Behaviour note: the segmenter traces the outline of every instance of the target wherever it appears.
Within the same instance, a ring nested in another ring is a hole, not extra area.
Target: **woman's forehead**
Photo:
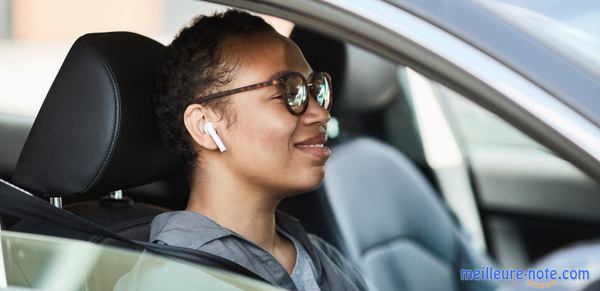
[[[240,39],[240,43],[235,45],[240,65],[238,76],[242,81],[255,82],[260,82],[271,79],[282,73],[291,71],[298,72],[308,77],[313,72],[307,63],[298,47],[290,40],[281,35],[261,35],[259,36],[251,37]]]

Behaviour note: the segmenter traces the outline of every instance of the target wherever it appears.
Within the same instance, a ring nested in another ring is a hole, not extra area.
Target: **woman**
[[[171,245],[199,249],[231,260],[256,273],[275,285],[292,290],[366,290],[361,274],[331,246],[316,236],[307,234],[297,220],[275,210],[283,198],[316,189],[323,181],[325,162],[331,153],[326,144],[326,126],[331,105],[330,78],[326,73],[313,72],[296,45],[289,39],[279,34],[260,18],[238,10],[230,10],[224,13],[195,19],[191,25],[183,29],[168,47],[166,59],[158,75],[158,110],[161,134],[186,160],[191,192],[186,210],[164,213],[155,218],[151,227],[151,241]]]

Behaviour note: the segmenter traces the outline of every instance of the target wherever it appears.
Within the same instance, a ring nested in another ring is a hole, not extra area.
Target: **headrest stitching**
[[[108,62],[100,52],[91,44],[86,40],[82,39],[85,44],[97,55],[110,78],[112,82],[113,94],[115,98],[116,102],[116,106],[115,121],[113,129],[113,135],[111,140],[109,149],[105,158],[95,177],[82,192],[85,193],[91,190],[97,183],[102,176],[104,172],[109,161],[111,160],[114,149],[116,145],[116,141],[120,130],[120,119],[121,115],[120,104],[120,93],[119,88],[117,85],[116,78]]]

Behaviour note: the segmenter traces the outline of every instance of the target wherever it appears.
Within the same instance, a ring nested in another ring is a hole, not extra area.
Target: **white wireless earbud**
[[[225,152],[226,148],[219,136],[214,128],[213,123],[211,122],[206,122],[204,126],[203,125],[203,130],[204,132],[209,134],[221,152]]]

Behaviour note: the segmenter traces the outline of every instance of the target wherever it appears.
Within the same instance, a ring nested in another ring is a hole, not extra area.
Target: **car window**
[[[389,140],[416,163],[426,165],[425,174],[430,168],[432,181],[455,214],[460,223],[470,235],[473,245],[482,250],[487,249],[485,235],[486,231],[485,218],[490,210],[519,215],[545,216],[570,219],[599,220],[595,206],[600,202],[600,185],[574,166],[561,158],[547,148],[501,118],[452,90],[409,68],[400,67],[398,71],[398,82],[402,89],[405,102],[395,102],[387,112]],[[416,135],[411,134],[410,127],[416,127]]]
[[[185,290],[281,290],[270,285],[238,275],[198,265],[174,260],[144,252],[120,249],[79,241],[7,231],[3,231],[1,239],[8,285],[12,287],[24,287],[39,290]]]
[[[500,263],[506,266],[527,265],[551,251],[569,244],[576,240],[593,239],[597,235],[592,226],[588,229],[585,225],[593,225],[600,220],[597,209],[600,199],[600,184],[544,146],[488,110],[472,102],[463,96],[439,84],[433,84],[435,90],[464,156],[464,163],[471,173],[470,178],[488,236],[488,241],[493,247],[493,251]]]
[[[462,95],[409,68],[400,67],[397,80],[403,89],[406,102],[398,102],[390,107],[389,120],[391,141],[404,152],[408,149],[396,140],[417,140],[421,142],[423,161],[432,172],[432,180],[471,238],[474,247],[491,250],[503,265],[524,265],[551,250],[574,240],[597,236],[596,232],[584,226],[600,222],[597,207],[600,203],[600,184],[570,163],[503,119]],[[417,132],[416,136],[407,135],[406,122],[413,122]],[[401,122],[397,121],[399,115],[409,115]],[[547,223],[548,219],[557,223]]]
[[[474,103],[463,96],[433,81],[431,85],[448,121],[449,127],[458,144],[468,166],[473,172],[473,178],[482,204],[494,207],[507,208],[519,212],[541,215],[561,216],[576,219],[600,219],[595,207],[600,201],[600,185],[594,180],[570,163],[560,157],[544,146],[493,113]]]
[[[503,120],[496,115],[442,85],[435,84],[435,90],[445,108],[449,118],[454,127],[454,131],[467,151],[472,150],[478,147],[493,146],[520,147],[552,154],[548,149],[532,139]]]

